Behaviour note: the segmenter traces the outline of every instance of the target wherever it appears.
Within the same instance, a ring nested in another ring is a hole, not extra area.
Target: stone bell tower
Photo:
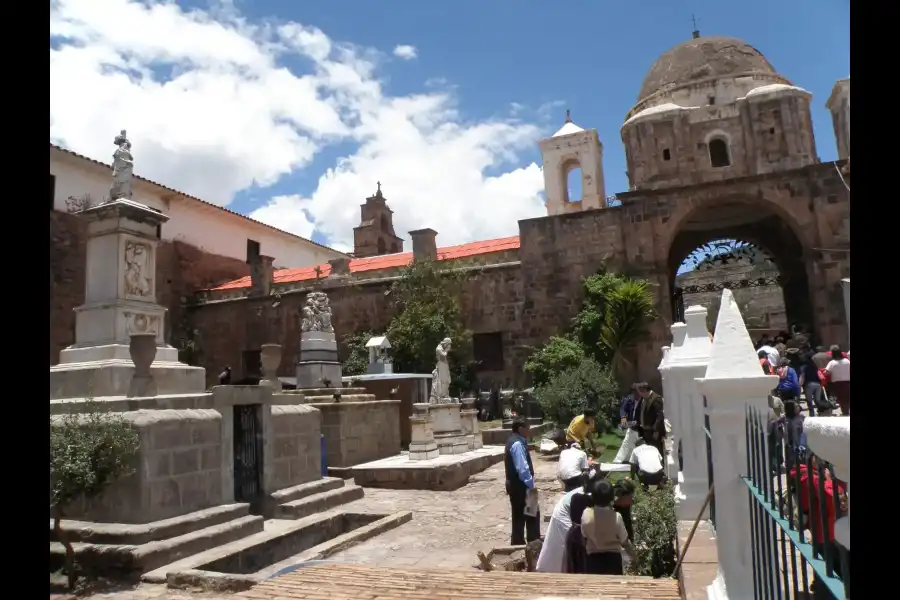
[[[603,148],[595,129],[585,130],[573,123],[567,110],[565,124],[551,137],[539,142],[542,158],[546,200],[548,215],[555,215],[592,209],[605,207],[605,188],[602,161]],[[568,185],[568,175],[574,169],[581,169],[581,199],[574,198],[570,201]]]
[[[354,257],[361,258],[403,252],[403,240],[395,234],[392,217],[393,212],[388,206],[385,198],[382,193],[381,182],[377,182],[377,192],[372,196],[367,198],[365,203],[361,205],[361,220],[360,225],[354,228]]]

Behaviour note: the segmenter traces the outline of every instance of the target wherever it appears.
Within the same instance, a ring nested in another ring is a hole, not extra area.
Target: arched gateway
[[[639,95],[622,128],[631,191],[616,195],[622,205],[566,203],[558,165],[590,153],[601,157],[602,147],[595,133],[568,122],[556,135],[540,144],[549,168],[545,170],[548,217],[520,221],[523,292],[523,345],[536,345],[565,326],[580,306],[580,281],[603,263],[614,269],[648,279],[655,287],[660,318],[639,357],[640,374],[652,379],[659,360],[658,349],[668,337],[668,328],[678,310],[675,277],[679,265],[695,248],[713,240],[738,239],[751,243],[771,257],[778,272],[788,324],[810,328],[825,343],[845,343],[847,335],[840,280],[849,276],[849,176],[840,172],[843,162],[822,164],[817,157],[810,115],[811,95],[777,72],[759,51],[738,39],[717,37],[697,37],[664,53],[649,70]]]

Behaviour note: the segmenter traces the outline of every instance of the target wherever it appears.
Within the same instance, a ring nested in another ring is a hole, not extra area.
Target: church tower
[[[354,228],[354,257],[361,258],[403,252],[403,240],[395,234],[392,219],[393,212],[387,205],[386,200],[382,193],[380,181],[378,182],[376,194],[367,198],[365,203],[361,205],[361,220],[360,225]]]
[[[605,188],[602,161],[602,147],[596,129],[585,130],[573,123],[567,110],[565,123],[552,137],[539,142],[542,158],[546,204],[548,215],[555,215],[605,207]],[[571,198],[568,182],[569,173],[574,169],[579,169],[581,174],[581,198]]]

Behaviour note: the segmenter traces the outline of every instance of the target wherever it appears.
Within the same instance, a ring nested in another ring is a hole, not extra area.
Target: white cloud
[[[400,235],[414,228],[434,227],[442,245],[517,233],[517,220],[542,214],[542,176],[537,165],[518,166],[517,152],[533,148],[542,131],[534,124],[503,117],[471,122],[458,113],[453,88],[423,88],[421,95],[387,96],[378,78],[379,52],[330,39],[326,33],[310,25],[269,18],[252,23],[224,1],[212,12],[183,9],[172,3],[129,0],[55,0],[51,2],[50,100],[51,138],[76,151],[108,162],[114,134],[125,127],[134,145],[137,173],[216,203],[228,204],[237,192],[258,185],[254,196],[265,196],[265,188],[307,165],[323,149],[336,142],[353,149],[320,176],[315,190],[291,196],[278,195],[251,213],[254,218],[307,237],[318,230],[337,247],[352,248],[352,228],[359,223],[359,206],[381,180]]]
[[[418,56],[418,52],[416,47],[411,45],[404,45],[397,45],[393,50],[393,54],[394,56],[403,60],[410,60],[414,59]]]

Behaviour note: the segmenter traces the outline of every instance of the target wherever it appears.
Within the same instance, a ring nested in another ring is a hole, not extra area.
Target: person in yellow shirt
[[[592,454],[593,448],[593,442],[591,434],[595,430],[596,416],[596,411],[592,409],[586,409],[582,414],[573,418],[566,431],[566,439],[570,442],[578,442],[583,449],[587,452]]]

